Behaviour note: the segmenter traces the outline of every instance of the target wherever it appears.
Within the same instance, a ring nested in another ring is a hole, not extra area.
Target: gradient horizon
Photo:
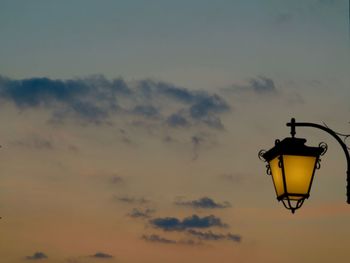
[[[276,140],[289,136],[289,128],[285,125],[293,116],[298,121],[325,123],[336,131],[348,133],[350,106],[348,1],[317,0],[301,1],[274,0],[230,1],[167,1],[41,1],[0,1],[0,105],[1,133],[0,166],[0,262],[8,263],[33,262],[63,263],[102,262],[150,263],[173,262],[287,262],[348,262],[350,235],[350,207],[346,203],[346,162],[340,147],[328,135],[316,130],[296,127],[297,136],[306,138],[309,146],[324,141],[330,146],[315,176],[310,199],[293,215],[277,202],[271,179],[265,173],[265,164],[259,161],[257,154],[260,149],[269,149]]]

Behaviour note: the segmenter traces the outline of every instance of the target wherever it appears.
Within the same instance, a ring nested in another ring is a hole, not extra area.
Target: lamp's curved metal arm
[[[293,138],[295,135],[295,127],[311,127],[320,129],[326,132],[336,139],[341,146],[345,154],[347,162],[347,203],[350,204],[350,157],[347,145],[346,145],[340,137],[341,136],[348,137],[348,135],[339,134],[334,131],[328,127],[327,126],[323,126],[319,124],[303,122],[296,122],[294,118],[292,118],[290,123],[285,124],[289,127],[291,127],[291,134]]]

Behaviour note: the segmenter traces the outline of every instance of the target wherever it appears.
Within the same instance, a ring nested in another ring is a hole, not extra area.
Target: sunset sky
[[[0,263],[42,262],[53,263],[115,262],[126,263],[239,263],[350,262],[350,206],[346,204],[346,165],[344,153],[336,142],[323,131],[307,128],[297,128],[297,136],[306,138],[309,145],[318,145],[322,140],[328,144],[328,152],[322,157],[321,168],[316,174],[310,197],[294,215],[277,201],[271,180],[266,174],[265,164],[258,159],[258,150],[271,148],[275,140],[290,136],[286,124],[293,116],[298,121],[324,123],[338,132],[350,133],[350,60],[349,9],[347,0],[114,0],[34,1],[0,0],[0,184]]]

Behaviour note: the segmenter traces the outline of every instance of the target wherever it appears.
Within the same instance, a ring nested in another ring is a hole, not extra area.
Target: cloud
[[[199,155],[200,148],[206,143],[209,138],[210,137],[206,134],[201,133],[203,134],[198,134],[194,135],[191,137],[192,151],[192,160],[194,161],[198,159]]]
[[[269,93],[275,93],[276,91],[276,89],[274,81],[270,78],[264,77],[265,76],[261,76],[257,78],[255,78],[250,80],[250,86],[255,92],[260,94]]]
[[[138,105],[133,108],[132,113],[139,115],[141,115],[145,117],[156,117],[160,115],[159,110],[155,107],[151,105]]]
[[[256,100],[260,100],[264,99],[268,103],[272,103],[271,99],[278,103],[285,103],[285,106],[292,107],[298,106],[304,103],[304,99],[295,88],[295,84],[290,83],[292,82],[287,82],[283,84],[284,88],[280,88],[273,79],[268,77],[262,76],[257,76],[259,77],[251,78],[247,83],[241,84],[234,84],[230,86],[221,88],[219,93],[223,96],[228,99],[235,100],[238,102],[237,107],[239,106],[239,100],[247,102],[248,101],[241,98],[248,99],[250,103],[256,103]]]
[[[53,150],[54,148],[54,146],[53,141],[38,135],[31,135],[26,138],[21,139],[17,140],[11,142],[12,145],[21,147],[39,150]]]
[[[204,119],[209,118],[210,114],[217,113],[221,113],[226,111],[230,109],[228,105],[222,98],[215,94],[211,96],[204,96],[199,100],[196,101],[190,108],[190,114],[192,118],[197,119]]]
[[[140,198],[124,196],[120,197],[115,196],[114,199],[120,202],[131,204],[140,204],[140,205],[144,204],[149,203],[149,200],[148,200],[144,198]]]
[[[208,197],[203,197],[197,200],[187,201],[176,201],[175,204],[178,205],[185,206],[189,206],[195,208],[209,209],[222,208],[226,208],[230,207],[230,203],[228,202],[221,203],[217,203],[212,199]]]
[[[133,143],[131,140],[129,135],[125,129],[120,128],[118,131],[119,132],[120,140],[124,143],[130,145],[134,144]]]
[[[156,210],[147,208],[143,210],[142,209],[134,208],[128,215],[129,217],[136,218],[149,218],[155,211]]]
[[[190,206],[196,208],[212,209],[217,208],[226,208],[231,206],[229,202],[225,202],[221,204],[219,203],[217,203],[212,199],[208,197],[203,197],[199,199],[191,201],[176,201],[175,204],[177,205]]]
[[[175,114],[171,114],[166,120],[166,122],[169,126],[174,127],[186,127],[190,125],[188,119],[187,121],[186,117],[182,116],[181,113],[173,113]]]
[[[241,242],[242,238],[240,235],[228,233],[227,235],[226,233],[226,237],[228,241],[229,240],[237,242]]]
[[[199,147],[201,143],[203,140],[204,139],[198,136],[192,136],[191,139],[193,151],[193,156],[192,160],[194,160],[198,159],[198,155]]]
[[[19,80],[13,80],[1,77],[0,84],[0,98],[14,103],[20,110],[25,110],[29,108],[49,108],[53,110],[52,115],[53,120],[59,121],[69,116],[73,116],[77,118],[85,121],[97,123],[107,118],[108,111],[114,108],[113,100],[107,100],[105,96],[106,94],[101,87],[104,81],[104,77],[93,77],[84,79],[66,80],[54,80],[47,78],[34,78]]]
[[[168,239],[158,236],[160,235],[153,234],[151,235],[144,235],[143,234],[142,239],[149,242],[161,243],[166,244],[175,244],[178,242],[175,240]]]
[[[95,254],[90,256],[90,257],[104,259],[108,259],[113,258],[113,256],[102,252],[98,252]]]
[[[31,256],[27,256],[26,259],[29,260],[38,260],[47,259],[48,257],[45,253],[41,252],[36,252]]]
[[[198,93],[196,94],[186,89],[177,87],[171,86],[165,83],[162,83],[156,88],[164,95],[186,103],[191,103],[197,101],[203,95]]]
[[[252,92],[259,95],[268,94],[272,95],[273,94],[278,94],[278,90],[273,79],[263,76],[259,76],[255,78],[251,78],[247,84],[243,84],[237,85],[235,84],[229,87],[222,88],[221,90],[225,93],[237,93],[239,94],[243,92]]]
[[[51,112],[51,123],[60,124],[69,119],[77,120],[82,123],[109,124],[113,121],[113,117],[121,117],[129,118],[130,122],[142,120],[147,121],[151,120],[160,125],[164,124],[173,127],[184,127],[202,125],[216,129],[223,127],[220,117],[221,114],[230,110],[229,106],[221,96],[203,91],[193,91],[168,83],[151,80],[145,80],[129,83],[120,78],[109,80],[100,75],[83,78],[62,80],[46,78],[32,78],[16,80],[0,76],[0,99],[12,103],[21,110],[34,109],[44,109]]]
[[[226,234],[213,233],[212,231],[204,232],[199,231],[191,229],[186,232],[193,236],[201,240],[216,240],[214,241],[221,240],[227,240],[237,242],[241,242],[241,238],[242,239],[240,235],[228,233]]]
[[[202,245],[202,243],[191,239],[183,239],[185,240],[180,240],[179,239],[178,244],[186,245],[195,246]]]
[[[202,217],[200,217],[197,215],[192,215],[192,216],[184,218],[183,220],[173,217],[158,218],[152,219],[149,221],[152,226],[156,228],[159,228],[166,231],[181,231],[193,228],[199,228],[222,227],[227,227],[227,225],[222,222],[221,219],[213,215],[206,216]]]
[[[56,101],[73,101],[75,97],[79,94],[84,95],[89,92],[88,87],[80,81],[75,81],[71,80],[66,82],[59,80],[53,80],[46,78],[35,78],[19,80],[4,79],[2,76],[1,83],[1,97],[13,101],[17,106],[21,108],[30,107],[36,107],[42,105],[49,106],[49,103]]]
[[[172,244],[189,245],[200,245],[201,243],[194,240],[189,239],[185,240],[174,240],[165,238],[155,234],[151,234],[153,235],[143,235],[141,238],[146,241],[149,242],[167,244]]]
[[[124,182],[124,180],[121,176],[117,175],[113,175],[110,179],[111,184],[120,184]]]

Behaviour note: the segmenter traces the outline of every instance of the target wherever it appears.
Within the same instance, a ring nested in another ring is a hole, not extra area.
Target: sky
[[[296,213],[292,214],[277,201],[271,180],[266,174],[265,164],[258,159],[258,150],[271,148],[276,140],[290,136],[286,124],[293,116],[298,121],[324,123],[338,132],[349,134],[350,62],[349,8],[347,0],[252,0],[248,1],[210,0],[140,0],[10,1],[0,0],[0,145],[0,262],[9,263],[34,262],[63,263],[115,262],[126,263],[205,263],[214,261],[246,263],[257,262],[348,262],[350,237],[350,208],[346,201],[346,165],[344,153],[334,139],[322,131],[308,128],[297,128],[297,136],[307,139],[307,145],[318,145],[322,140],[328,144],[328,152],[322,158],[321,169],[317,170],[310,197]]]

